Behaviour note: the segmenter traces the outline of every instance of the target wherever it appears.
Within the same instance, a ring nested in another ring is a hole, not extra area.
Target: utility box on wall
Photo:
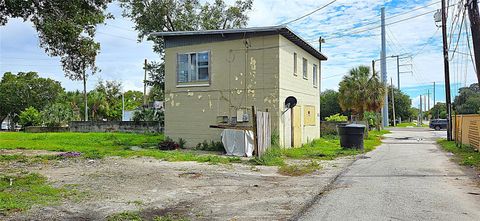
[[[315,110],[315,106],[305,105],[304,108],[304,125],[307,126],[316,126],[316,117],[317,115]]]

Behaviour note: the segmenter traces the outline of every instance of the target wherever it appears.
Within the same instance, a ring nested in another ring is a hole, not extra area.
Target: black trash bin
[[[340,139],[340,143],[341,147],[346,148],[355,149],[359,149],[363,150],[364,146],[364,141],[365,125],[357,124],[349,124],[347,125],[337,125],[338,135],[339,133]]]

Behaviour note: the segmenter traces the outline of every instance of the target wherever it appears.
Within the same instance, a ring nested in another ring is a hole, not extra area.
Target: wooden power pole
[[[468,11],[471,29],[473,45],[475,58],[476,72],[478,82],[480,85],[480,18],[479,11],[478,0],[468,0],[468,2],[466,6]]]
[[[444,66],[445,84],[447,116],[448,125],[447,123],[447,139],[448,141],[452,141],[452,114],[451,99],[450,84],[449,63],[448,48],[447,29],[446,22],[447,24],[447,19],[446,0],[442,0],[441,2],[442,8],[441,12],[442,14],[442,24],[443,46]]]
[[[396,127],[396,120],[395,105],[394,91],[393,78],[391,78],[391,88],[392,88],[391,92],[392,100],[391,98],[392,102],[392,106],[393,126]]]
[[[145,59],[144,64],[144,98],[143,105],[145,109],[147,106],[147,96],[146,92],[147,84],[147,59]]]

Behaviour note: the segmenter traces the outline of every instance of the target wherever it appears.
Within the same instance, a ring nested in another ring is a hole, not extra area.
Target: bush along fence
[[[140,122],[132,121],[118,121],[94,122],[90,121],[86,122],[82,121],[72,121],[69,125],[69,131],[72,132],[116,132],[139,133],[163,133],[164,129],[158,121],[138,121]]]
[[[459,144],[470,146],[480,150],[480,114],[472,114],[470,115],[456,115],[453,119],[452,126],[454,140]]]
[[[348,122],[346,121],[338,121],[340,122],[332,121],[321,121],[320,124],[321,130],[320,128],[321,135],[322,137],[328,135],[337,135],[337,130],[336,126],[339,124],[344,124]]]

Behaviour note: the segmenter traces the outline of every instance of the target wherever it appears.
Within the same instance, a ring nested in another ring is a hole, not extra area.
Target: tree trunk
[[[87,99],[86,84],[86,75],[84,72],[83,76],[83,80],[84,92],[83,91],[84,95],[84,105],[85,111],[84,109],[85,113],[84,111],[85,116],[84,121],[88,121],[88,103]]]

